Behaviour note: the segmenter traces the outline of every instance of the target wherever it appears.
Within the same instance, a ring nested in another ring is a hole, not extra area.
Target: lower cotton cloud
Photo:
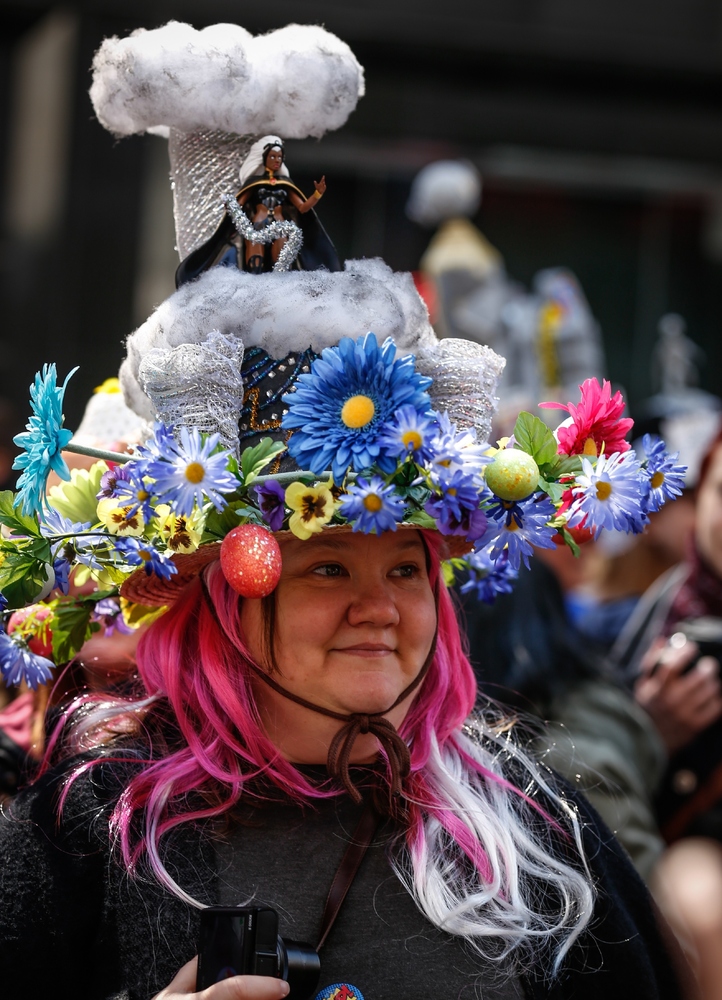
[[[217,24],[199,31],[187,24],[172,21],[159,29],[137,31],[126,38],[111,37],[105,40],[95,56],[90,96],[100,122],[118,136],[172,128],[187,132],[202,128],[241,134],[274,132],[291,139],[318,137],[343,125],[364,92],[363,70],[348,45],[320,26],[290,25],[257,38],[236,24]]]
[[[282,274],[250,275],[232,268],[216,267],[171,295],[127,341],[127,354],[120,375],[126,399],[135,412],[152,420],[153,410],[137,379],[140,362],[150,350],[204,342],[212,331],[239,338],[246,347],[258,345],[276,357],[283,357],[291,350],[303,350],[310,347],[317,352],[337,343],[344,336],[356,338],[372,330],[381,344],[387,336],[393,337],[400,354],[418,352],[437,343],[426,310],[408,273],[395,273],[381,260],[346,261],[344,272],[293,271]]]

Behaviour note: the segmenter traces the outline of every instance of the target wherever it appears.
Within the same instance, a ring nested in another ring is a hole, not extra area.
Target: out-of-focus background
[[[685,316],[689,336],[704,350],[700,385],[717,394],[722,347],[722,7],[718,0],[614,0],[590,5],[564,0],[318,0],[275,0],[272,5],[228,0],[90,0],[60,5],[34,0],[0,3],[0,188],[2,192],[0,272],[0,393],[18,412],[6,419],[18,431],[27,417],[27,385],[43,360],[56,360],[61,375],[79,361],[82,366],[66,398],[67,425],[75,427],[94,385],[116,371],[124,353],[123,340],[172,290],[176,264],[166,141],[148,136],[116,140],[96,122],[87,94],[92,56],[104,37],[177,19],[199,26],[232,20],[257,33],[293,22],[322,24],[348,42],[366,70],[367,93],[345,127],[321,140],[289,143],[288,162],[301,187],[325,172],[329,184],[321,215],[343,258],[382,255],[394,269],[416,269],[431,234],[407,219],[405,208],[413,177],[422,166],[438,158],[467,158],[483,175],[483,201],[473,221],[504,257],[508,274],[528,286],[538,269],[562,264],[576,274],[602,331],[608,377],[623,385],[632,404],[654,392],[650,362],[661,316],[671,311]]]

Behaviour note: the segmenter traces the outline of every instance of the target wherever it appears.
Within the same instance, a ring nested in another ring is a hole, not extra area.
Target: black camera
[[[308,945],[283,938],[278,934],[278,914],[272,908],[262,906],[242,907],[214,906],[202,910],[198,951],[199,955],[196,990],[200,991],[224,979],[237,975],[252,975],[269,976],[286,980],[290,987],[289,1000],[306,1000],[314,994],[320,975],[320,959],[315,949]]]
[[[716,658],[722,666],[722,619],[714,617],[700,617],[700,618],[681,621],[676,625],[676,632],[684,635],[687,640],[694,641],[698,647],[699,653],[698,657],[685,667],[684,674],[690,671],[702,656],[711,656]]]

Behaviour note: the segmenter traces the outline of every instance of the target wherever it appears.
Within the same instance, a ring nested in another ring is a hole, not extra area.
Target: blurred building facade
[[[69,427],[76,426],[92,388],[119,367],[125,338],[172,289],[176,263],[166,143],[149,135],[116,141],[95,121],[87,94],[92,56],[103,37],[178,19],[198,26],[232,20],[257,33],[291,22],[322,23],[349,43],[366,69],[367,94],[345,128],[321,140],[288,143],[288,160],[301,187],[325,172],[329,185],[321,214],[343,257],[382,255],[396,269],[415,269],[430,237],[403,213],[412,179],[421,166],[439,157],[465,157],[477,165],[484,178],[483,201],[475,221],[504,256],[509,272],[525,283],[542,267],[566,266],[576,274],[601,325],[610,377],[624,385],[634,403],[655,391],[650,363],[661,315],[672,311],[686,317],[689,335],[703,350],[702,387],[720,393],[722,303],[722,4],[717,0],[609,0],[604,4],[580,4],[567,0],[460,0],[449,6],[434,0],[276,0],[271,6],[232,0],[87,0],[56,5],[38,0],[0,2],[0,394],[15,401],[24,420],[28,383],[43,360],[56,360],[61,373],[82,360],[66,409]]]

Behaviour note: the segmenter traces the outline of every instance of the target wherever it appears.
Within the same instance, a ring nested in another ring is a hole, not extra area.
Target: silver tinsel
[[[274,221],[260,229],[255,229],[234,196],[230,194],[225,194],[222,199],[236,229],[244,240],[258,244],[265,244],[273,242],[278,239],[286,240],[272,269],[275,273],[288,271],[300,251],[303,241],[303,235],[301,229],[291,221]]]
[[[200,130],[190,133],[170,129],[169,152],[173,194],[177,249],[181,260],[214,233],[222,218],[221,197],[225,191],[238,189],[238,174],[240,166],[256,136],[252,135],[238,135],[216,130]]]
[[[496,393],[497,385],[506,361],[487,346],[461,339],[447,338],[440,341],[433,348],[422,350],[417,357],[416,370],[433,379],[430,394],[434,408],[441,412],[448,411],[450,418],[461,428],[475,428],[478,441],[488,442],[491,431],[492,418],[499,402]]]
[[[185,343],[171,349],[156,348],[149,351],[141,361],[139,372],[140,383],[153,404],[159,420],[175,427],[195,427],[207,433],[219,433],[223,444],[239,456],[238,420],[243,402],[243,384],[241,372],[244,350],[243,343],[238,339],[225,336],[214,330],[202,344]]]

